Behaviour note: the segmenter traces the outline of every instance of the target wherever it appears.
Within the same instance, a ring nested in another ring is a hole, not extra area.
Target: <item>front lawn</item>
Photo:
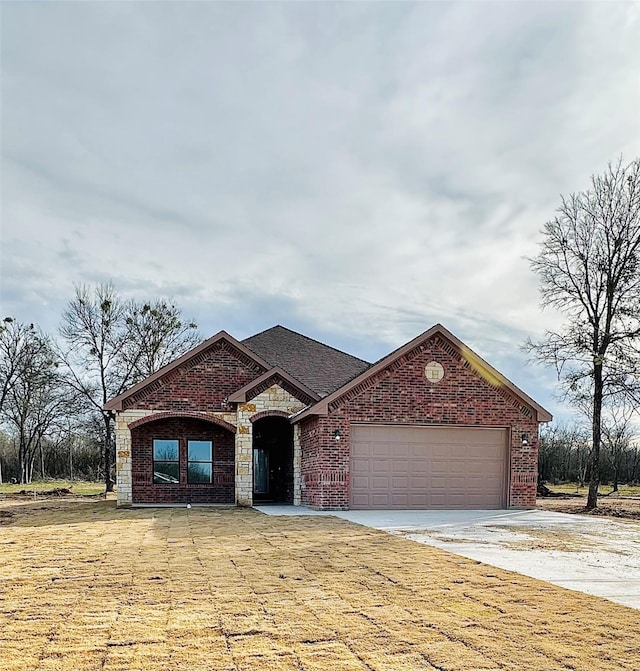
[[[632,486],[626,485],[619,485],[618,492],[613,492],[613,485],[600,484],[598,491],[599,496],[604,497],[628,498],[629,497],[640,497],[640,486],[636,485]],[[581,486],[577,483],[564,483],[556,485],[545,483],[552,492],[560,494],[587,496],[589,487],[588,484]]]
[[[116,510],[114,501],[5,501],[0,504],[0,658],[2,671],[316,671],[557,671],[637,671],[640,657],[639,611],[481,564],[426,546],[330,517],[268,517],[253,510],[202,508]]]
[[[4,494],[9,495],[16,495],[23,491],[29,494],[44,495],[48,492],[65,489],[70,490],[72,495],[83,496],[96,496],[104,493],[105,489],[105,484],[101,482],[73,480],[44,480],[34,481],[28,484],[0,484],[0,496]]]

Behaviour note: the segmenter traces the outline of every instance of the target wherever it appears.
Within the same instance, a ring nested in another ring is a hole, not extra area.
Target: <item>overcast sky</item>
[[[373,361],[439,321],[551,411],[561,415],[566,411],[553,397],[555,374],[540,367],[527,367],[519,344],[557,322],[557,315],[540,311],[536,281],[527,261],[564,194],[588,188],[589,178],[621,155],[629,161],[640,153],[640,4],[610,2],[318,3],[108,2],[2,2],[2,166],[1,312],[54,331],[75,283],[111,281],[128,297],[172,296],[208,337],[223,328],[239,339],[279,323]]]

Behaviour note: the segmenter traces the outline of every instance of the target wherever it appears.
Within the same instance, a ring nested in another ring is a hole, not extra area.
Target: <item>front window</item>
[[[213,459],[212,455],[213,451],[212,445],[212,441],[189,440],[188,443],[188,468],[187,475],[188,483],[211,483],[213,471],[212,465]]]
[[[179,444],[178,440],[153,439],[153,480],[154,484],[172,484],[179,483]]]

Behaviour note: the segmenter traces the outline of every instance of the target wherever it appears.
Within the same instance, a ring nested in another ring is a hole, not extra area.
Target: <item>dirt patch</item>
[[[269,517],[252,510],[203,508],[116,510],[112,502],[83,503],[51,500],[46,509],[35,503],[10,507],[13,516],[0,530],[0,657],[3,671],[250,671],[331,671],[336,670],[373,671],[560,671],[636,671],[640,648],[638,612],[598,598],[570,591],[332,517]]]
[[[601,550],[609,552],[614,552],[607,544],[598,542],[593,536],[588,537],[583,533],[577,533],[567,529],[549,529],[533,526],[496,525],[492,524],[491,529],[502,529],[510,533],[525,536],[520,540],[509,541],[502,544],[505,548],[517,550],[538,550],[581,553]],[[615,552],[619,554],[620,550]]]
[[[95,494],[77,494],[67,488],[55,488],[48,490],[21,490],[17,492],[0,493],[0,501],[11,500],[23,500],[46,499],[52,498],[59,499],[69,499],[74,500],[78,499],[99,500],[103,500],[106,498],[105,493]]]
[[[627,519],[640,520],[640,499],[636,498],[605,496],[599,497],[597,508],[588,512],[586,508],[586,497],[573,495],[559,498],[537,498],[536,508],[559,512],[597,516],[612,517],[618,519]]]

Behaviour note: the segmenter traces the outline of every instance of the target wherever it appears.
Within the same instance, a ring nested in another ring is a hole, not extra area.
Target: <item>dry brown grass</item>
[[[299,670],[408,671],[438,669],[445,671],[551,671],[558,670],[619,671],[640,669],[639,611],[467,560],[443,551],[329,517],[273,518],[248,509],[151,509],[116,511],[113,502],[49,502],[3,504],[0,520],[0,668],[4,671],[173,671],[280,671]]]

